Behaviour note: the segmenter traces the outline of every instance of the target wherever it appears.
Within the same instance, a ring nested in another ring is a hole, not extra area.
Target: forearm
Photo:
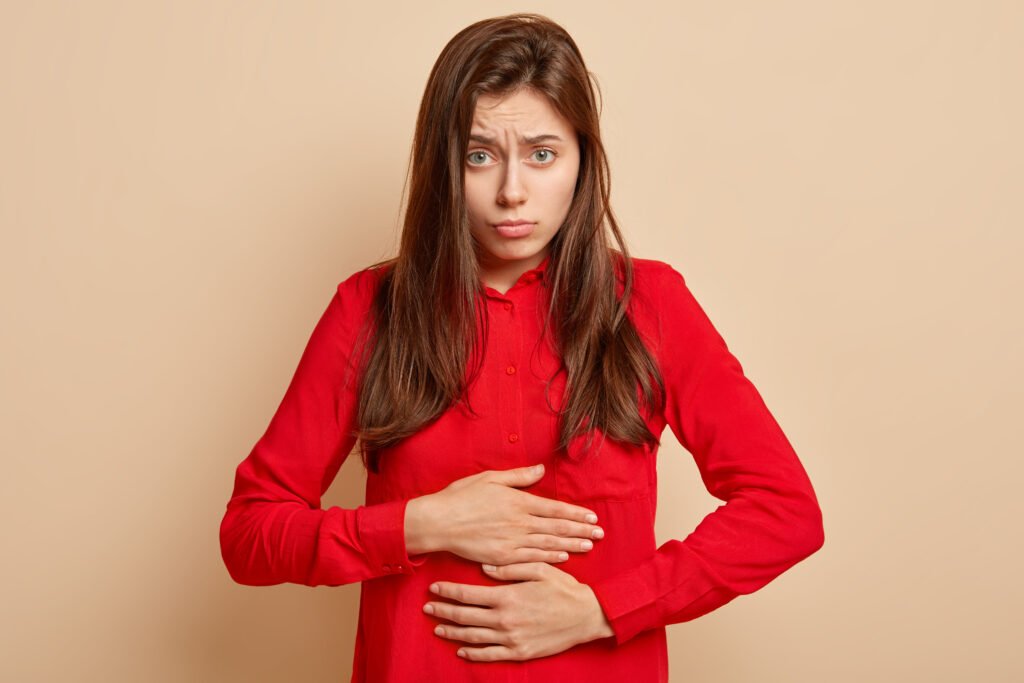
[[[424,559],[411,558],[403,546],[402,525],[404,501],[397,500],[349,510],[334,506],[326,510],[282,502],[237,503],[229,508],[221,524],[220,536],[223,559],[233,579],[243,585],[263,586],[289,582],[311,586],[355,583],[398,572],[411,573]]]

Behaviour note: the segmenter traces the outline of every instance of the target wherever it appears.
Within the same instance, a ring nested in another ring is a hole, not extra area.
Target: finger
[[[430,589],[432,593],[464,603],[487,606],[496,606],[500,600],[500,591],[505,587],[499,586],[485,586],[453,583],[440,581],[431,584]]]
[[[529,562],[496,566],[492,565],[482,565],[487,574],[499,579],[510,580],[540,580],[548,576],[547,572],[552,571],[560,571],[548,564],[540,562]]]
[[[447,619],[461,625],[472,626],[483,626],[493,628],[497,628],[499,624],[499,617],[494,609],[476,607],[472,607],[439,601],[433,601],[424,604],[424,611],[436,617]]]
[[[504,645],[495,645],[488,647],[463,647],[458,650],[458,655],[463,658],[472,661],[522,660],[526,658],[521,656],[514,650]]]
[[[581,539],[573,537],[567,538],[543,534],[528,534],[526,549],[538,549],[545,551],[584,552],[591,550],[594,545],[593,541],[586,539]],[[548,561],[539,559],[536,561]]]
[[[490,628],[472,627],[462,627],[446,624],[437,626],[434,630],[435,635],[451,640],[457,640],[472,643],[503,644],[511,644],[508,636]]]
[[[544,464],[536,464],[538,465],[522,467],[506,470],[495,470],[489,471],[488,476],[489,481],[499,483],[507,486],[518,487],[531,485],[541,479],[544,473]]]
[[[532,532],[568,538],[599,539],[604,537],[604,532],[601,526],[585,524],[564,519],[532,516],[530,527]]]
[[[514,550],[507,564],[531,562],[558,563],[567,561],[570,557],[568,552],[564,551],[548,551],[535,548],[524,547]]]
[[[599,521],[596,513],[586,508],[561,501],[533,494],[528,494],[531,498],[528,511],[538,516],[550,518],[560,518],[587,524],[595,524]]]

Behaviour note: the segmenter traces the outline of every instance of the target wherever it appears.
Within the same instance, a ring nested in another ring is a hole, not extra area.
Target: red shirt
[[[786,436],[685,283],[681,274],[664,262],[637,258],[629,316],[659,363],[668,396],[664,414],[643,416],[655,436],[667,425],[694,459],[707,490],[723,502],[687,536],[656,545],[654,525],[657,496],[656,450],[596,438],[594,452],[583,453],[581,435],[566,454],[555,452],[557,417],[545,399],[545,382],[560,365],[545,343],[540,345],[548,260],[524,274],[504,295],[488,286],[485,300],[491,323],[482,372],[468,391],[478,419],[456,408],[395,447],[381,452],[381,472],[367,474],[365,506],[321,509],[321,497],[354,447],[355,384],[340,381],[382,270],[362,269],[341,282],[311,335],[292,380],[268,428],[236,470],[234,490],[220,528],[222,555],[232,579],[246,585],[265,585],[289,582],[313,586],[361,582],[361,598],[352,681],[372,683],[425,681],[668,681],[665,625],[691,620],[761,587],[823,545],[822,517],[810,480]],[[407,555],[403,516],[408,499],[438,491],[454,480],[488,469],[508,469],[540,463],[547,466],[543,478],[523,491],[592,508],[606,534],[588,552],[573,552],[557,566],[592,588],[616,635],[528,661],[475,662],[456,656],[459,646],[481,646],[434,635],[434,626],[448,621],[422,612],[425,602],[443,599],[427,590],[433,580],[499,586],[478,564],[447,552]],[[561,406],[565,374],[551,382],[551,405]]]

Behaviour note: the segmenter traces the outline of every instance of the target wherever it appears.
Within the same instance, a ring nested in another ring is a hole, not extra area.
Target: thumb
[[[541,478],[544,472],[544,464],[497,471],[495,479],[500,483],[512,486],[523,486],[531,484]]]

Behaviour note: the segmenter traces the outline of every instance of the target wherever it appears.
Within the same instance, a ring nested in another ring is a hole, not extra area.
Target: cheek
[[[559,205],[566,208],[571,202],[575,193],[575,186],[578,174],[574,171],[565,172],[558,180],[556,194]]]
[[[487,189],[486,184],[481,178],[473,178],[467,177],[464,187],[465,200],[469,214],[472,216],[479,213],[482,207],[486,206]]]

